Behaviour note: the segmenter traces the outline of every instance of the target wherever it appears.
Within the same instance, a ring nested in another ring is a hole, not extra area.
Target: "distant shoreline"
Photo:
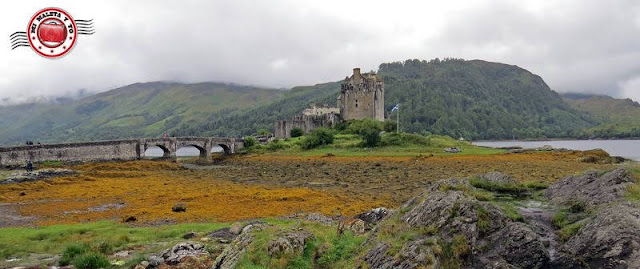
[[[599,138],[591,139],[586,139],[568,138],[564,138],[542,139],[522,139],[510,140],[512,139],[506,140],[466,140],[472,143],[477,142],[533,142],[556,141],[613,141],[636,140],[640,140],[640,137],[635,137],[633,138],[628,138],[606,139]]]

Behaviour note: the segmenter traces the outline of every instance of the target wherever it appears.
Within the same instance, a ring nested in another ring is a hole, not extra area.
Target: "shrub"
[[[265,129],[261,129],[257,131],[257,135],[262,136],[266,136],[271,134],[271,132],[269,130]]]
[[[379,132],[383,130],[383,123],[379,121],[367,118],[359,120],[353,120],[349,122],[347,127],[345,131],[348,133],[361,135],[364,130],[373,129],[377,130]]]
[[[378,145],[381,139],[380,134],[384,127],[382,122],[371,119],[364,119],[358,120],[350,121],[346,131],[350,133],[359,135],[363,140],[362,146],[369,147],[374,147]]]
[[[333,143],[334,139],[334,133],[332,130],[325,128],[319,128],[314,130],[302,141],[301,146],[304,149],[311,149],[323,145],[327,145]]]
[[[347,123],[343,121],[336,123],[333,128],[336,130],[341,131],[345,131],[347,127]]]
[[[277,139],[275,139],[266,145],[266,149],[273,151],[285,148],[289,146],[285,143]]]
[[[424,146],[431,146],[431,139],[418,134],[404,133],[386,133],[382,136],[381,141],[382,145],[389,146],[415,145]]]
[[[59,261],[59,265],[62,266],[66,266],[71,264],[72,262],[76,257],[88,252],[88,247],[83,245],[71,245],[66,247]]]
[[[396,132],[397,130],[397,125],[396,121],[390,120],[385,120],[383,126],[383,130],[386,132]]]
[[[87,253],[77,257],[73,261],[73,265],[78,269],[91,269],[110,268],[110,263],[104,255],[96,253]]]
[[[586,207],[586,203],[584,201],[578,200],[573,200],[569,201],[569,212],[574,213],[580,213],[584,211]]]
[[[251,136],[248,136],[244,138],[244,142],[243,144],[245,148],[249,148],[252,147],[257,144],[257,139],[255,137]]]
[[[363,138],[363,143],[362,145],[366,147],[374,147],[378,145],[381,139],[380,135],[378,130],[376,129],[370,128],[372,129],[365,129],[361,130],[360,136]]]
[[[304,131],[300,128],[293,128],[292,130],[291,128],[290,135],[292,137],[299,137],[303,135],[304,135]]]

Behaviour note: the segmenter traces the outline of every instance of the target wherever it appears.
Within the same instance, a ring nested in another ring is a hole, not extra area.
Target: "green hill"
[[[471,61],[451,59],[442,61],[438,60],[429,61],[411,60],[380,65],[379,74],[384,77],[386,94],[385,99],[388,113],[397,102],[401,104],[400,120],[403,131],[422,133],[427,132],[471,139],[498,139],[556,137],[574,137],[582,134],[580,130],[594,125],[595,121],[588,116],[569,107],[556,92],[552,91],[540,77],[516,66],[475,60]],[[247,110],[236,110],[213,114],[205,125],[186,124],[177,132],[184,135],[193,135],[201,133],[213,135],[243,135],[250,134],[261,128],[273,129],[275,120],[289,118],[298,113],[311,102],[335,104],[335,99],[339,93],[339,82],[335,82],[306,87],[297,87],[286,93],[276,102]]]
[[[159,136],[165,131],[171,135],[196,135],[241,136],[255,133],[259,129],[273,130],[275,121],[288,118],[299,113],[312,102],[334,105],[340,86],[340,81],[309,86],[297,87],[287,91],[216,83],[187,84],[164,82],[139,83],[62,104],[26,104],[14,106],[0,106],[0,144],[22,143],[26,140],[46,142],[61,141],[74,141]],[[494,139],[564,137],[585,137],[583,130],[590,130],[600,122],[599,118],[572,108],[538,76],[516,66],[475,60],[469,61],[455,59],[439,60],[429,61],[412,60],[381,64],[378,71],[385,81],[387,112],[397,103],[401,104],[400,120],[402,131],[440,134],[471,139]]]
[[[231,108],[242,109],[270,102],[285,93],[281,90],[269,89],[218,83],[205,83],[189,84],[166,82],[154,82],[150,83],[138,83],[102,93],[63,105],[57,104],[29,104],[0,107],[0,125],[8,127],[0,129],[0,143],[5,144],[21,143],[27,140],[46,142],[58,141],[75,141],[160,136],[164,132],[172,132],[183,122],[198,122],[202,125],[212,113]]]
[[[640,137],[640,104],[630,99],[616,99],[608,96],[596,95],[587,95],[563,94],[564,100],[576,109],[587,113],[596,118],[601,123],[596,126],[586,129],[585,132],[590,137],[610,138]]]

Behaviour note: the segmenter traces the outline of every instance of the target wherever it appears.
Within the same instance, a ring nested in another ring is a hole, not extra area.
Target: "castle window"
[[[356,98],[355,102],[355,106],[357,109],[358,105],[358,101]]]

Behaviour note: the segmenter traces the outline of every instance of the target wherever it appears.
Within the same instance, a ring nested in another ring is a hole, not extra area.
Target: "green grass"
[[[525,220],[523,216],[519,213],[516,206],[511,202],[504,201],[500,201],[498,202],[494,202],[494,205],[495,204],[501,208],[503,212],[507,215],[507,217],[514,221],[520,222],[524,222]]]
[[[7,179],[10,175],[17,172],[16,170],[0,170],[0,181]]]
[[[484,179],[475,178],[471,178],[469,181],[471,185],[477,188],[485,189],[485,190],[493,192],[504,193],[512,195],[519,196],[529,191],[529,188],[523,184],[513,183],[503,183],[491,182]]]
[[[249,150],[250,152],[264,154],[276,155],[321,156],[325,156],[329,154],[346,157],[359,156],[427,156],[432,155],[436,156],[457,155],[478,155],[493,154],[505,152],[504,150],[473,146],[468,142],[455,140],[449,137],[443,136],[433,135],[426,137],[413,134],[401,134],[404,140],[397,145],[381,146],[370,148],[361,148],[362,140],[358,135],[350,134],[337,134],[333,143],[329,145],[324,145],[313,149],[305,150],[300,147],[301,142],[305,137],[301,137],[278,140],[278,146],[268,144],[255,147]],[[457,147],[461,148],[462,152],[456,154],[446,153],[442,150],[447,147]],[[394,134],[387,134],[383,136],[383,142],[386,136],[397,136]]]
[[[197,233],[208,232],[228,226],[228,223],[188,223],[173,225],[166,225],[154,227],[131,227],[127,225],[108,221],[90,223],[48,226],[37,228],[0,228],[0,258],[23,257],[31,253],[62,253],[65,248],[71,245],[86,244],[94,247],[98,252],[101,248],[113,251],[130,246],[147,244],[153,242],[167,242],[167,244],[180,241],[185,233],[193,231]]]
[[[631,167],[629,167],[629,170],[635,178],[636,182],[628,187],[626,194],[626,199],[632,201],[640,201],[640,165],[635,165]]]
[[[567,225],[558,231],[558,235],[560,239],[564,242],[565,242],[571,237],[577,233],[584,225],[584,223],[582,222],[578,222],[571,224]]]
[[[331,226],[325,226],[321,224],[313,222],[303,222],[291,220],[268,219],[267,222],[273,225],[268,227],[261,231],[256,232],[254,240],[248,248],[246,253],[239,262],[237,268],[350,268],[356,254],[365,238],[364,236],[357,236],[348,231],[341,235],[338,235],[335,227]],[[314,237],[309,239],[306,243],[303,252],[279,257],[271,257],[267,252],[267,248],[269,241],[275,238],[284,231],[300,230],[301,229],[313,233]]]

